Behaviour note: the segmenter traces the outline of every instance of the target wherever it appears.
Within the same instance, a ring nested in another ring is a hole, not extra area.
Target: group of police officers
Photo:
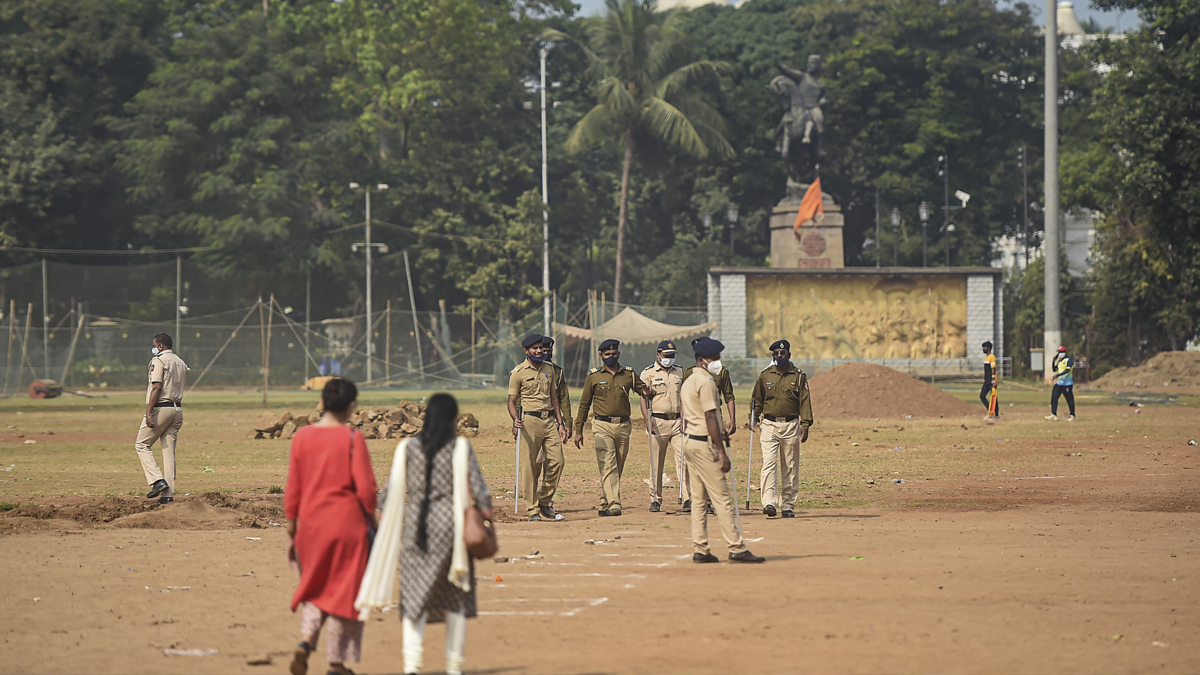
[[[630,394],[638,395],[651,453],[650,512],[661,512],[663,500],[663,470],[669,448],[673,453],[683,512],[690,512],[695,563],[718,562],[710,549],[707,534],[707,515],[716,515],[732,562],[761,562],[765,559],[749,552],[743,542],[735,498],[725,477],[732,468],[726,449],[737,427],[734,393],[728,370],[721,363],[722,343],[704,336],[691,342],[696,364],[685,369],[676,362],[678,351],[669,339],[658,344],[655,362],[638,373],[620,363],[620,341],[608,338],[599,344],[600,365],[587,373],[574,419],[563,369],[552,362],[553,339],[532,333],[521,342],[527,358],[510,373],[508,407],[521,460],[522,497],[529,521],[560,521],[566,519],[554,509],[553,500],[564,466],[563,446],[570,438],[581,449],[589,413],[600,482],[598,516],[622,516],[621,478],[629,450],[632,427]],[[806,441],[813,421],[807,376],[792,363],[789,341],[779,340],[770,345],[773,363],[759,374],[751,399],[750,430],[759,432],[763,462],[760,473],[762,511],[769,517],[792,518],[799,489],[799,446]]]

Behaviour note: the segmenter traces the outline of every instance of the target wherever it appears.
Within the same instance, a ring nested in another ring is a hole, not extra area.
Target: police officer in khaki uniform
[[[135,441],[135,447],[150,489],[147,498],[158,498],[159,503],[172,503],[174,494],[176,477],[176,460],[175,453],[178,434],[183,422],[182,403],[188,367],[172,350],[172,338],[163,332],[154,337],[149,372],[145,414]],[[154,442],[161,439],[163,463],[162,472],[155,461],[152,449]]]
[[[732,436],[736,431],[736,405],[733,387],[728,370],[722,366],[719,372],[714,378],[722,400],[727,410],[724,430],[728,436]],[[691,512],[690,481],[683,482],[683,512]],[[690,366],[683,371],[683,379],[686,380],[692,373],[694,366]],[[691,340],[693,348],[700,340],[706,339],[702,337]],[[706,507],[710,516],[714,513],[711,504]],[[686,476],[687,471],[686,462],[684,461],[682,471]]]
[[[682,455],[682,426],[679,402],[679,394],[683,379],[683,369],[675,363],[677,353],[674,343],[668,340],[659,343],[655,363],[643,370],[639,376],[644,390],[648,390],[648,396],[643,396],[640,401],[641,411],[646,422],[651,440],[651,455],[650,512],[661,511],[663,470],[668,446],[673,448],[678,477],[683,486],[687,474]]]
[[[565,519],[553,509],[552,500],[562,473],[564,462],[562,446],[568,438],[568,431],[561,413],[554,369],[546,360],[541,334],[530,334],[521,341],[527,358],[510,373],[508,407],[513,423],[512,434],[519,437],[522,447],[521,478],[528,521],[561,521]],[[544,478],[541,487],[536,486],[539,473]]]
[[[761,498],[764,514],[773,518],[781,510],[783,518],[793,518],[799,485],[798,465],[800,444],[807,441],[813,418],[809,389],[806,374],[791,363],[790,343],[786,340],[778,340],[770,345],[773,360],[771,365],[760,373],[753,390],[751,428],[758,426],[760,415],[762,428],[760,440],[763,459],[760,475]],[[776,478],[780,479],[782,496],[776,490]]]
[[[562,416],[565,421],[570,421],[573,419],[569,391],[565,378],[565,374],[564,369],[553,361],[553,352],[554,340],[548,336],[543,337],[544,359],[553,368],[556,375],[555,380],[555,384],[558,395],[559,405]]]
[[[598,346],[603,365],[590,371],[585,380],[574,427],[574,444],[581,449],[583,442],[583,428],[592,407],[595,413],[592,425],[597,463],[601,479],[601,489],[598,516],[621,516],[620,480],[628,453],[631,428],[629,395],[632,390],[641,394],[637,379],[631,368],[619,365],[619,340],[607,339]]]
[[[731,470],[731,461],[725,449],[727,436],[723,428],[718,401],[718,389],[712,375],[721,371],[720,355],[724,345],[707,337],[693,343],[697,366],[683,383],[681,393],[681,407],[686,426],[686,436],[683,442],[684,452],[690,468],[691,492],[694,499],[711,501],[732,562],[760,563],[766,560],[747,551],[735,514],[725,474]],[[693,561],[697,563],[714,563],[720,561],[710,550],[707,532],[707,511],[697,508],[691,512],[691,531],[694,548]]]

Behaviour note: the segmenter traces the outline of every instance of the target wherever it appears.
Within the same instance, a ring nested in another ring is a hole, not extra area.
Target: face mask
[[[675,357],[663,357],[659,359],[661,364],[664,368],[671,368],[675,361]]]
[[[152,347],[151,351],[152,355],[152,356],[157,357],[161,352],[159,348],[157,347]]]
[[[614,367],[618,365],[619,361],[619,356],[610,356],[608,357],[603,357],[602,359],[605,366],[610,367]]]
[[[783,367],[790,361],[787,358],[775,357],[772,362],[774,366],[778,367]]]
[[[527,356],[531,363],[537,364],[541,364],[545,359],[545,355],[537,356],[531,354]]]
[[[714,376],[719,375],[723,367],[720,359],[709,362],[706,367],[707,371]]]

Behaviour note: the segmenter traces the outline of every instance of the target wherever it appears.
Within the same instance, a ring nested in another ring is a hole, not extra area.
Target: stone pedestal
[[[770,264],[771,268],[844,268],[843,226],[844,216],[829,194],[822,193],[824,213],[819,224],[805,224],[797,231],[793,230],[802,197],[809,186],[805,184],[789,187],[789,195],[774,207],[770,220],[771,243]]]

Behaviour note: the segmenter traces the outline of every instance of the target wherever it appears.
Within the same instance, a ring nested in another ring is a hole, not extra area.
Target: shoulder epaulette
[[[623,368],[624,370],[632,372],[632,368],[628,366],[624,366]]]
[[[593,373],[597,373],[601,371],[602,370],[600,367],[596,367],[589,371],[589,374]]]

